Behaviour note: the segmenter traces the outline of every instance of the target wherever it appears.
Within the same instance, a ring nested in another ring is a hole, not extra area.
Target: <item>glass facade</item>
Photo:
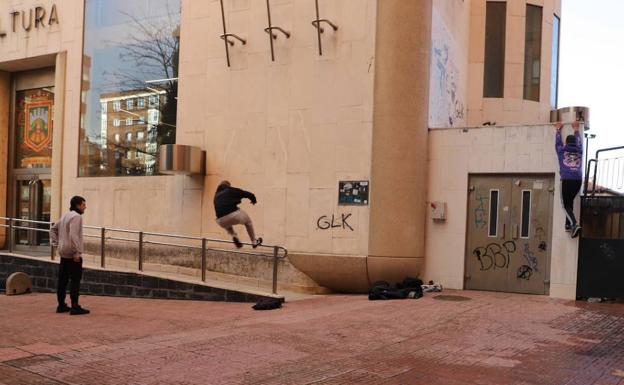
[[[556,109],[558,104],[558,84],[559,62],[559,54],[560,32],[560,18],[554,14],[553,23],[553,28],[551,60],[551,80],[550,84],[551,88],[550,93],[550,101],[552,109]]]
[[[177,107],[180,18],[180,0],[86,0],[84,36],[79,162],[79,177],[110,176],[155,175],[157,171],[157,154],[159,145],[175,143]]]
[[[524,73],[524,87],[523,98],[526,100],[539,101],[540,97],[541,46],[542,44],[542,7],[531,5],[527,5],[526,10],[525,50]]]
[[[506,26],[506,2],[492,2],[490,1],[486,3],[486,28],[485,43],[484,66],[484,86],[483,93],[484,97],[491,97],[502,98],[504,93],[505,52]]]

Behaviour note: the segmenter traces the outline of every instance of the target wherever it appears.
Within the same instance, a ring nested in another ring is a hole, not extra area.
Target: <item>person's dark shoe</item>
[[[579,225],[575,225],[571,233],[571,237],[574,238],[576,238],[580,233],[582,229],[581,228]]]
[[[234,236],[233,239],[233,241],[235,245],[237,248],[241,248],[243,245],[239,239],[237,238],[239,237]]]
[[[258,246],[262,244],[263,240],[260,236],[259,238],[257,238],[255,242],[252,245],[253,248],[257,248]]]
[[[77,307],[72,307],[69,313],[71,315],[82,315],[89,314],[90,312],[90,311],[86,309],[79,306],[75,306]]]
[[[68,312],[72,309],[70,307],[65,304],[64,304],[57,306],[56,313],[63,313]]]
[[[573,228],[571,225],[567,224],[565,226],[565,232],[571,232]]]

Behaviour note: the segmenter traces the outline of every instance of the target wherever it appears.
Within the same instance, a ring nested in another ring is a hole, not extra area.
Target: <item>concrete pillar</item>
[[[432,4],[431,0],[410,1],[398,0],[378,0],[377,17],[376,52],[371,185],[369,252],[367,260],[368,275],[371,282],[378,280],[398,281],[409,275],[417,277],[424,259],[424,235],[426,211],[428,110]]]
[[[0,71],[0,166],[0,194],[0,216],[6,216],[8,190],[9,186],[8,175],[8,152],[9,134],[10,100],[11,90],[10,73],[6,72]],[[0,247],[5,247],[6,232],[5,228],[0,228]],[[5,221],[0,221],[3,225]]]
[[[64,207],[68,206],[68,202],[62,202],[63,172],[63,141],[65,114],[65,92],[66,76],[67,56],[66,52],[61,52],[56,55],[55,75],[54,118],[54,122],[52,144],[52,162],[51,177],[52,181],[51,196],[51,221],[54,221],[60,217]]]

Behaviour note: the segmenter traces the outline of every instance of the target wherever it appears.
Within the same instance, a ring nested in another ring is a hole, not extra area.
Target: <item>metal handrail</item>
[[[277,284],[278,260],[285,258],[288,254],[287,249],[281,246],[260,244],[256,246],[258,248],[269,249],[273,250],[271,254],[261,252],[257,253],[234,250],[227,250],[207,247],[207,242],[216,243],[230,244],[231,240],[216,239],[167,233],[151,232],[145,232],[137,230],[110,228],[88,225],[84,225],[83,228],[100,231],[100,235],[88,234],[84,234],[85,237],[101,239],[100,252],[100,264],[103,269],[105,266],[105,246],[106,240],[111,240],[131,242],[137,242],[139,246],[138,270],[143,272],[144,252],[144,244],[148,244],[177,247],[201,250],[201,281],[206,282],[206,251],[225,251],[237,254],[259,256],[267,256],[273,258],[273,275],[272,290],[273,294],[277,294]],[[0,217],[0,220],[8,221],[8,224],[0,224],[0,227],[9,228],[9,251],[13,252],[14,234],[14,229],[30,231],[50,232],[50,228],[27,227],[14,225],[23,222],[38,224],[53,225],[53,222],[38,221],[5,217]],[[144,240],[145,236],[150,236],[168,238],[173,238],[197,241],[201,241],[201,247],[176,243],[164,242],[149,240]],[[111,236],[106,234],[108,232],[118,232],[138,235],[138,239]],[[51,246],[51,259],[54,260],[54,247]],[[240,242],[244,245],[255,246],[251,243]]]

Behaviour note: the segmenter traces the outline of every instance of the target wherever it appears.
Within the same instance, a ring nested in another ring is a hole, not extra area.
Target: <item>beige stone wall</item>
[[[553,205],[553,232],[551,255],[550,296],[575,299],[578,239],[570,239],[569,234],[557,229],[563,229],[565,216],[560,200],[559,168],[554,146],[555,131],[552,125],[527,125],[521,126],[471,128],[465,133],[461,129],[431,130],[429,137],[429,163],[430,167],[428,201],[447,201],[447,221],[435,224],[428,213],[427,220],[426,265],[424,278],[440,282],[446,287],[460,289],[464,287],[464,278],[465,256],[468,177],[470,173],[554,173],[555,185]]]
[[[468,76],[469,31],[471,10],[470,1],[436,0],[433,4],[432,11],[429,107],[429,128],[460,127],[466,125]]]
[[[272,23],[291,32],[289,40],[279,33],[275,44],[275,62],[271,61],[268,36],[263,30],[268,24],[265,1],[225,1],[227,30],[248,40],[246,45],[237,44],[230,49],[231,68],[227,68],[224,44],[218,36],[223,33],[219,1],[185,1],[182,18],[181,75],[177,143],[198,145],[207,151],[207,174],[203,186],[203,206],[201,211],[203,235],[223,238],[226,234],[214,223],[213,194],[219,181],[225,179],[258,195],[258,206],[251,206],[245,201],[242,206],[252,217],[257,231],[269,243],[283,244],[292,252],[301,251],[324,254],[363,255],[367,253],[369,207],[338,206],[338,180],[370,180],[370,174],[376,0],[320,0],[319,5],[321,17],[329,19],[340,27],[336,33],[326,26],[323,36],[323,56],[318,55],[316,30],[309,24],[315,17],[314,1],[283,0],[271,2]],[[318,229],[317,220],[323,216],[340,218],[342,214],[351,214],[348,221],[353,231],[348,228]]]
[[[553,14],[561,16],[561,0],[507,0],[505,56],[504,98],[483,98],[483,78],[485,39],[486,0],[471,0],[469,72],[467,126],[479,126],[488,121],[495,122],[499,125],[544,123],[549,122],[550,102],[550,79],[553,24]],[[526,14],[526,4],[537,5],[543,7],[540,96],[540,102],[523,100],[524,47]]]

